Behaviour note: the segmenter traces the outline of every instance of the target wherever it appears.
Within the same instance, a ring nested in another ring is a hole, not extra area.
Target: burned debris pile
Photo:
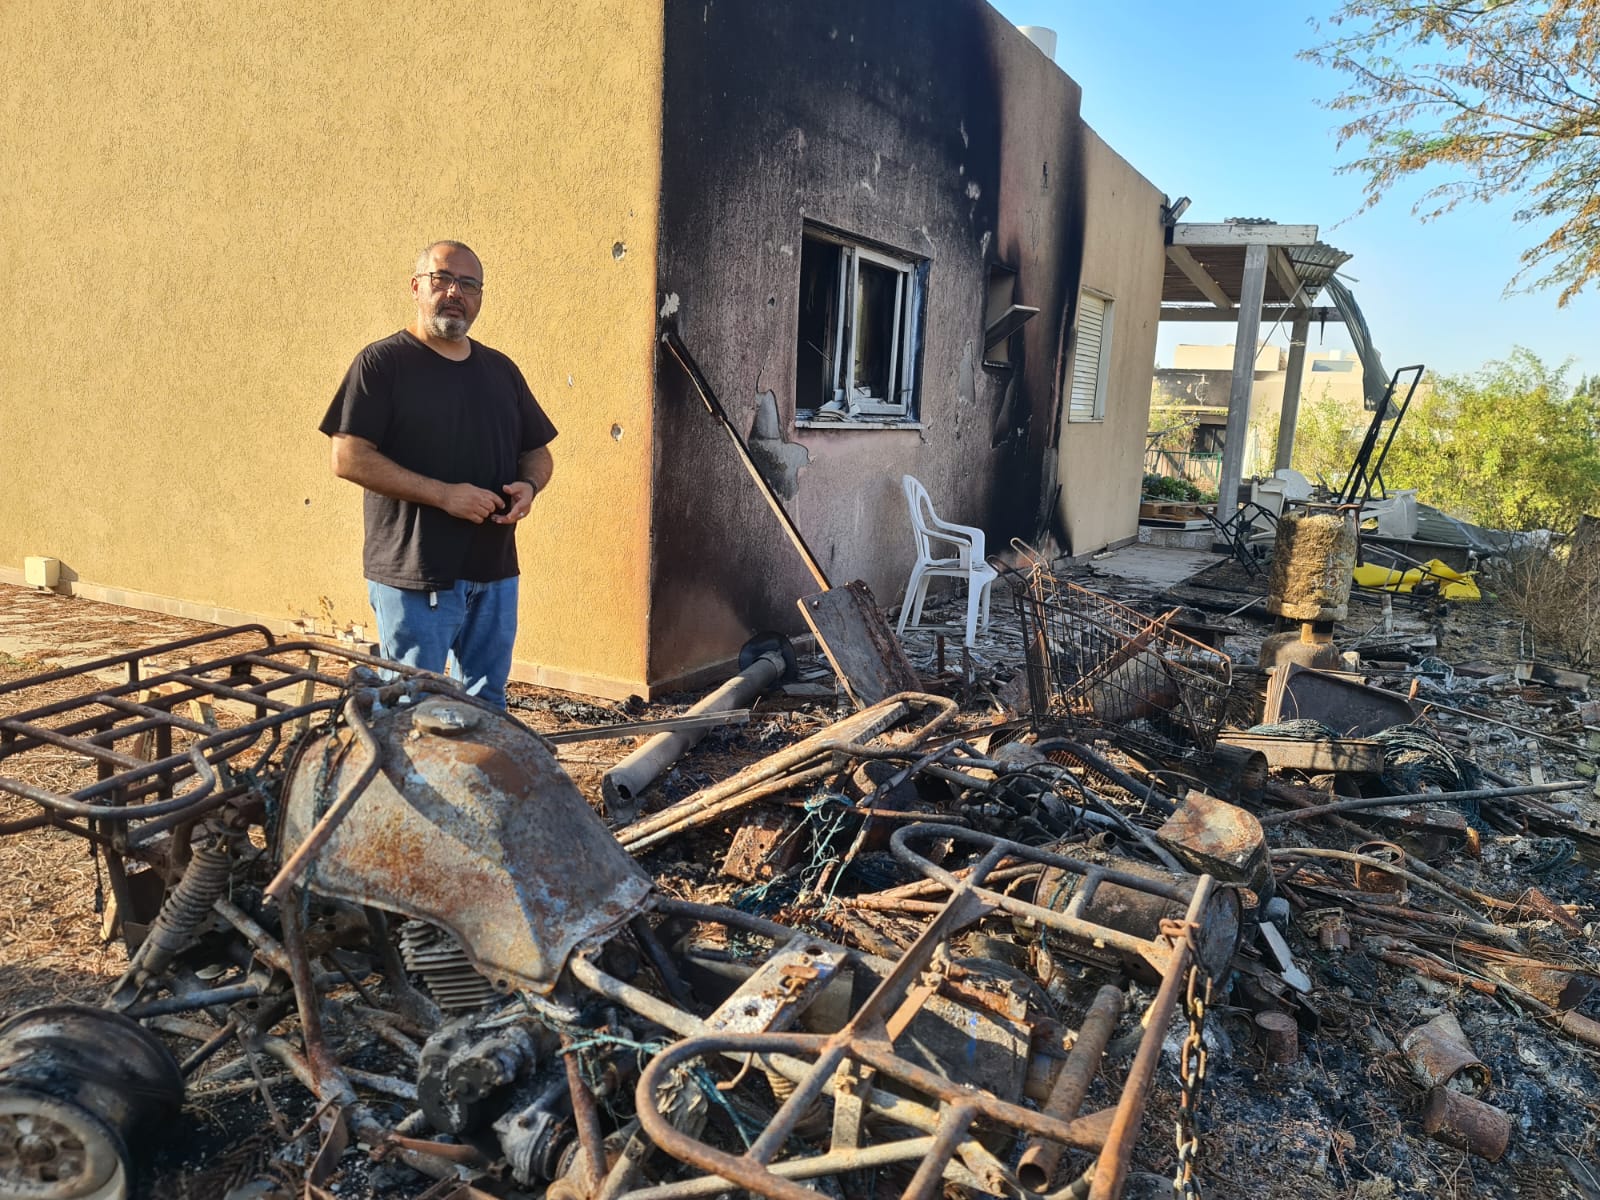
[[[744,674],[716,698],[672,717],[528,698],[504,715],[439,680],[333,646],[236,629],[0,685],[0,831],[9,839],[76,836],[92,856],[127,963],[98,1004],[33,1004],[0,1016],[0,1193],[49,1200],[135,1196],[677,1197],[710,1196],[1443,1196],[1600,1195],[1595,1114],[1600,965],[1593,951],[1597,714],[1582,676],[1517,671],[1487,606],[1464,615],[1425,595],[1386,609],[1350,590],[1345,528],[1324,523],[1283,537],[1263,620],[1257,576],[1223,568],[1161,595],[1115,594],[1092,578],[1022,555],[997,584],[995,633],[955,657],[934,635],[911,635],[882,670],[840,679],[771,637],[752,645]],[[918,687],[884,693],[913,666]]]

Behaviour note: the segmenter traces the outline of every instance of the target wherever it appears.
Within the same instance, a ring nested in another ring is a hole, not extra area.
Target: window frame
[[[837,253],[825,381],[829,396],[809,404],[796,395],[796,426],[814,428],[918,428],[918,365],[924,316],[926,260],[879,247],[826,228],[808,224],[804,227],[801,266],[804,271],[804,242],[833,246]],[[856,383],[856,344],[860,307],[861,265],[862,261],[895,272],[890,331],[888,394],[899,399],[887,399],[864,393]]]
[[[1105,418],[1110,366],[1110,354],[1114,328],[1115,301],[1113,297],[1095,288],[1080,288],[1078,306],[1074,321],[1072,362],[1067,379],[1067,405],[1068,421],[1072,423],[1104,422]],[[1080,381],[1087,379],[1087,373],[1082,371],[1085,298],[1093,299],[1101,308],[1095,352],[1093,398],[1087,412],[1081,410],[1077,400]]]

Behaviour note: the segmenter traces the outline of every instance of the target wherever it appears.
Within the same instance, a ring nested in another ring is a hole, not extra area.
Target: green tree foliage
[[[1420,500],[1477,525],[1501,529],[1572,529],[1582,513],[1600,511],[1600,390],[1585,380],[1575,389],[1566,382],[1566,366],[1551,368],[1531,352],[1519,346],[1504,360],[1491,362],[1471,374],[1435,377],[1431,392],[1420,395],[1407,412],[1383,468],[1388,488],[1417,488]],[[1296,430],[1294,467],[1311,478],[1321,477],[1336,488],[1348,472],[1370,419],[1326,398],[1303,405]]]
[[[1425,220],[1439,215],[1461,203],[1511,196],[1523,203],[1515,219],[1553,232],[1522,254],[1522,268],[1511,285],[1560,286],[1558,304],[1566,304],[1600,273],[1600,0],[1483,0],[1411,3],[1400,0],[1347,0],[1318,32],[1329,39],[1301,56],[1349,76],[1347,86],[1328,105],[1343,116],[1340,143],[1362,143],[1365,152],[1341,169],[1363,176],[1368,207],[1408,176],[1447,177],[1429,188],[1414,209]]]
[[[1440,377],[1411,438],[1402,427],[1385,472],[1403,486],[1418,486],[1421,497],[1482,526],[1507,529],[1571,529],[1583,513],[1600,507],[1600,397],[1571,389],[1566,380],[1566,366],[1551,368],[1530,351],[1518,347],[1503,361],[1492,362],[1470,375]]]
[[[1295,440],[1291,460],[1292,466],[1314,483],[1321,483],[1331,491],[1340,489],[1358,449],[1371,416],[1357,405],[1336,400],[1325,385],[1316,396],[1303,396],[1296,422]],[[1275,457],[1280,427],[1278,412],[1266,412],[1254,422],[1261,470],[1268,473]]]

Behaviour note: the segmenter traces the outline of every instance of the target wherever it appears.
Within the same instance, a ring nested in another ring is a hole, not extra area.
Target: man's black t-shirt
[[[474,341],[468,359],[459,363],[438,354],[405,329],[360,351],[320,425],[323,434],[350,434],[373,442],[381,453],[401,466],[446,483],[470,483],[504,497],[501,487],[516,480],[520,455],[549,443],[557,433],[510,357]],[[365,491],[363,568],[366,579],[396,587],[427,590],[449,588],[458,580],[489,582],[518,575],[513,525],[470,523],[433,507],[381,496]]]

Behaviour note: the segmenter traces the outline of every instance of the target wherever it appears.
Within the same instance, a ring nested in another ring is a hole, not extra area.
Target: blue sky
[[[1295,52],[1320,41],[1309,20],[1333,12],[1335,4],[1249,4],[1227,0],[1188,5],[1142,0],[1093,5],[1082,0],[994,0],[996,8],[1016,25],[1044,25],[1058,33],[1057,63],[1083,87],[1082,116],[1112,147],[1169,196],[1192,198],[1183,220],[1218,221],[1241,216],[1319,225],[1321,240],[1352,255],[1341,273],[1357,296],[1387,367],[1423,362],[1431,372],[1470,372],[1521,344],[1553,364],[1574,358],[1569,383],[1581,373],[1600,373],[1600,287],[1557,309],[1554,291],[1504,296],[1521,251],[1544,235],[1510,220],[1515,202],[1465,206],[1426,224],[1411,213],[1421,186],[1392,194],[1364,214],[1358,177],[1335,172],[1357,149],[1336,147],[1334,114],[1317,103],[1337,93],[1344,77],[1295,59]],[[1229,325],[1162,325],[1157,363],[1168,366],[1175,343],[1232,341]],[[1313,325],[1310,348],[1349,346],[1341,331],[1329,326],[1324,336]],[[1281,329],[1272,340],[1288,344]]]

